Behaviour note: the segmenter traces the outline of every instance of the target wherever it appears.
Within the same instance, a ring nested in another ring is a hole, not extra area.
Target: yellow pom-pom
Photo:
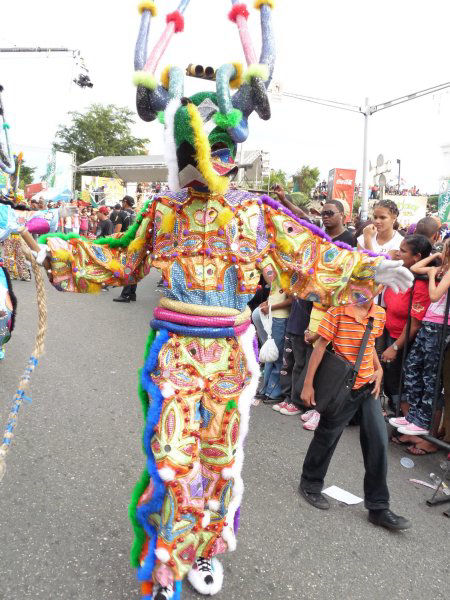
[[[145,244],[145,238],[141,237],[143,238],[137,238],[132,241],[128,247],[128,251],[130,254],[141,250]]]
[[[292,245],[287,239],[283,238],[280,239],[276,241],[279,248],[283,253],[287,254],[291,254],[293,250],[293,246]]]
[[[243,67],[241,63],[233,63],[234,68],[235,66],[236,72],[236,76],[234,79],[230,80],[230,87],[233,89],[239,89],[241,86],[243,82]]]
[[[286,291],[288,291],[291,285],[291,279],[290,275],[284,272],[283,272],[280,277],[281,288]]]
[[[172,212],[168,212],[170,213],[165,214],[162,220],[160,232],[163,233],[170,233],[173,231],[175,222],[175,214]]]
[[[223,227],[227,225],[233,218],[234,217],[234,213],[228,208],[224,208],[218,215],[216,219],[217,224],[221,227]]]
[[[172,67],[170,64],[169,66],[165,67],[161,74],[161,82],[164,88],[167,90],[169,89],[169,84],[170,82],[169,77],[170,71]]]
[[[143,1],[139,3],[138,8],[139,13],[142,14],[145,10],[149,10],[154,18],[157,14],[157,9],[156,5],[153,1],[149,0],[143,0]]]
[[[133,78],[133,82],[136,86],[140,85],[148,89],[153,91],[158,87],[158,83],[154,75],[148,72],[140,70],[142,71],[135,71]]]
[[[269,77],[269,67],[265,64],[251,64],[244,75],[244,82],[251,83],[252,78],[258,78],[264,80],[262,81],[267,81]]]
[[[87,293],[95,294],[100,292],[102,288],[101,284],[99,284],[92,282],[88,282],[87,285]]]
[[[60,248],[58,249],[57,249],[53,252],[53,256],[62,262],[72,262],[74,258],[72,254],[68,251],[64,249]]]
[[[109,270],[114,273],[118,273],[120,277],[122,273],[123,268],[122,264],[118,261],[114,259],[113,259],[108,262],[107,266],[108,270]]]
[[[275,1],[273,0],[255,0],[254,6],[256,9],[260,9],[262,5],[267,5],[273,10],[275,7]]]

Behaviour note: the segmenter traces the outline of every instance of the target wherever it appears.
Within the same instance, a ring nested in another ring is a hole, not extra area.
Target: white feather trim
[[[222,532],[222,536],[223,540],[227,543],[228,551],[232,552],[236,550],[237,544],[235,535],[231,527],[229,526],[228,526],[223,528]]]
[[[177,98],[171,100],[168,104],[164,114],[165,128],[165,159],[168,169],[168,181],[170,190],[174,192],[180,191],[179,174],[179,170],[176,152],[175,132],[174,131],[175,127],[174,122],[175,118],[175,114],[181,104],[179,99]]]
[[[164,398],[168,398],[174,395],[175,394],[175,390],[173,386],[169,383],[167,382],[162,385],[161,389],[161,393]]]
[[[204,515],[202,519],[202,528],[206,528],[210,524],[211,518],[211,514],[209,511],[205,511]]]
[[[224,479],[228,480],[232,478],[234,474],[234,469],[232,468],[227,467],[223,469],[222,468],[221,474],[223,478]]]
[[[170,559],[170,555],[168,551],[164,548],[156,548],[155,550],[155,554],[159,561],[163,563],[167,563]]]
[[[218,512],[220,509],[220,503],[218,500],[210,499],[209,501],[208,499],[207,505],[209,509],[215,512]]]
[[[176,473],[172,468],[168,467],[163,467],[162,469],[158,469],[158,473],[162,480],[168,482],[168,481],[172,481],[176,478]]]

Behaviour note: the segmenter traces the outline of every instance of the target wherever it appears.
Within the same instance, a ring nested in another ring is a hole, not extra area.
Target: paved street
[[[141,363],[152,310],[160,295],[153,291],[159,276],[155,272],[138,287],[138,302],[126,305],[113,303],[114,289],[94,297],[58,293],[48,286],[49,325],[46,352],[32,380],[32,406],[25,405],[20,415],[17,436],[7,461],[7,472],[0,486],[0,599],[5,600],[57,599],[96,600],[138,600],[138,586],[128,560],[131,532],[126,511],[130,492],[145,463],[140,447],[141,417],[136,391],[137,369]],[[424,503],[432,491],[409,483],[408,478],[427,479],[430,472],[438,472],[444,454],[415,458],[416,467],[408,470],[400,466],[401,448],[390,447],[390,485],[393,509],[413,519],[414,529],[397,535],[369,525],[363,505],[349,507],[332,501],[332,509],[325,513],[314,509],[298,498],[297,487],[302,461],[312,434],[303,430],[298,417],[281,417],[264,405],[253,409],[244,470],[245,491],[238,550],[223,559],[226,577],[219,599],[323,600],[435,600],[448,598],[449,582],[448,560],[450,520],[442,515],[443,507],[428,508]],[[16,330],[0,368],[2,429],[17,382],[33,344],[35,331],[35,284],[16,282],[15,290],[20,302]],[[344,432],[326,481],[361,496],[363,467],[356,427]],[[186,582],[183,599],[197,598]]]

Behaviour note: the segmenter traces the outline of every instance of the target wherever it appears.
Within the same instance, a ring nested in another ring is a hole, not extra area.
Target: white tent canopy
[[[82,173],[93,173],[105,171],[112,171],[122,180],[126,183],[139,182],[166,182],[168,177],[168,171],[164,161],[164,156],[160,155],[154,155],[152,156],[144,155],[142,156],[111,156],[107,157],[99,156],[77,167],[77,172]]]

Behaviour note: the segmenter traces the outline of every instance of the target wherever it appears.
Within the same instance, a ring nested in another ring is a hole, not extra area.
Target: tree
[[[75,152],[77,164],[81,164],[98,156],[109,156],[142,155],[147,153],[145,145],[149,143],[149,139],[134,137],[131,132],[131,127],[135,122],[134,112],[125,107],[119,107],[111,104],[106,106],[99,104],[92,104],[85,113],[75,112],[70,112],[72,123],[68,125],[61,125],[57,131],[53,146],[55,150],[68,153]]]
[[[289,186],[289,177],[283,170],[279,169],[280,170],[271,170],[269,177],[264,177],[263,184],[266,189],[270,187],[275,184],[281,184],[286,191]]]
[[[432,195],[428,197],[427,204],[427,208],[428,212],[434,213],[438,212],[438,202],[439,196],[437,195]]]
[[[25,164],[25,161],[22,161],[20,171],[19,188],[24,189],[26,185],[28,185],[32,183],[34,179],[34,174],[36,170],[36,167],[31,167]]]
[[[320,172],[318,168],[306,166],[305,164],[294,176],[294,181],[296,185],[294,190],[305,194],[309,199],[312,191],[316,186],[320,176]]]

